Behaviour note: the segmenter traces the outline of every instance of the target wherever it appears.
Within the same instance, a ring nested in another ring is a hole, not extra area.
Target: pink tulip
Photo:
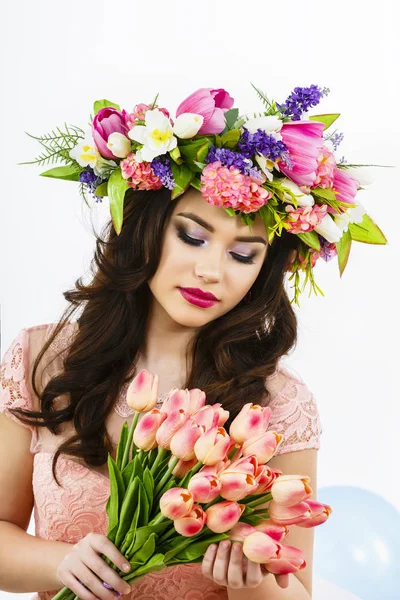
[[[312,489],[309,485],[310,478],[307,476],[300,475],[294,474],[296,475],[283,475],[277,478],[272,486],[271,491],[273,499],[278,505],[289,507],[294,505],[308,497],[312,494]]]
[[[287,507],[279,504],[272,500],[269,505],[268,511],[271,519],[274,523],[282,525],[296,525],[308,521],[311,516],[311,511],[307,502],[300,502],[292,506]]]
[[[134,411],[143,412],[151,411],[155,406],[158,400],[159,380],[158,375],[152,376],[146,369],[142,369],[129,384],[126,395],[126,402]]]
[[[222,427],[214,427],[203,434],[195,443],[194,450],[197,459],[206,465],[214,465],[225,458],[227,450],[231,444],[231,440],[226,430]]]
[[[206,396],[204,392],[198,388],[194,388],[189,390],[189,394],[190,398],[189,403],[189,415],[193,415],[205,405]]]
[[[309,507],[311,511],[311,517],[306,521],[297,524],[299,527],[308,528],[317,526],[325,522],[329,517],[332,512],[332,509],[329,505],[320,503],[309,499],[304,501]]]
[[[190,394],[188,389],[183,390],[175,387],[173,387],[170,391],[167,397],[164,401],[160,409],[162,413],[170,414],[172,411],[182,410],[189,415],[190,401]]]
[[[257,457],[258,462],[264,464],[268,462],[276,452],[277,448],[282,444],[283,435],[273,431],[269,431],[260,435],[247,439],[242,446],[242,452],[243,456],[254,455]]]
[[[241,515],[245,509],[245,505],[229,501],[224,501],[211,505],[206,511],[206,526],[212,531],[216,533],[223,533],[233,528],[239,520]]]
[[[265,493],[270,491],[274,482],[283,473],[278,469],[271,468],[267,465],[261,465],[261,468],[263,468],[263,471],[258,478],[258,487],[251,493],[256,494]]]
[[[202,473],[201,471],[193,475],[188,484],[188,489],[193,496],[195,502],[202,503],[207,503],[215,499],[219,495],[221,488],[221,482],[215,474]]]
[[[336,199],[342,202],[349,203],[354,206],[355,204],[354,199],[360,186],[359,182],[345,171],[336,167],[334,171],[333,184],[333,188],[336,193]],[[331,207],[328,207],[328,213],[337,214],[337,211]],[[338,211],[343,212],[352,207],[341,207]]]
[[[194,414],[192,416],[193,421],[198,425],[204,426],[206,432],[213,427],[218,427],[219,415],[215,411],[211,405],[208,405],[201,408]]]
[[[197,425],[190,417],[185,422],[172,437],[170,441],[170,450],[174,456],[182,460],[187,461],[195,458],[194,447],[196,442],[205,431],[205,427],[201,425]]]
[[[173,520],[184,517],[189,514],[193,507],[194,502],[192,494],[186,489],[178,487],[173,487],[165,492],[160,499],[160,511],[163,516]]]
[[[263,564],[269,572],[275,574],[286,574],[295,573],[306,567],[306,562],[303,551],[295,547],[282,544],[278,544],[279,547],[278,552],[276,557],[272,557]]]
[[[126,125],[124,114],[112,107],[106,107],[99,110],[93,119],[92,128],[92,135],[95,143],[101,155],[107,159],[113,159],[117,158],[107,146],[108,137],[112,133],[120,133],[127,137],[128,129]]]
[[[244,498],[248,495],[257,487],[257,483],[255,477],[258,467],[256,456],[250,456],[248,457],[243,457],[232,463],[224,470],[219,473],[219,477],[222,487],[219,495],[228,500],[236,501]]]
[[[161,424],[166,417],[158,409],[154,409],[147,413],[146,413],[139,419],[133,434],[133,443],[139,448],[146,451],[157,447],[156,434]]]
[[[229,411],[226,410],[222,408],[222,404],[221,403],[217,403],[211,406],[214,410],[214,411],[218,413],[219,417],[217,425],[219,427],[223,426],[228,419],[230,415]]]
[[[227,123],[223,114],[233,106],[234,100],[224,89],[200,88],[187,97],[178,107],[176,113],[176,117],[184,113],[193,113],[203,116],[204,121],[202,126],[198,132],[198,135],[211,134],[220,134],[224,129]]]
[[[285,525],[278,525],[274,523],[268,518],[266,521],[255,526],[256,530],[268,535],[272,539],[277,542],[281,542],[287,536],[289,532],[289,528]]]
[[[178,533],[183,536],[188,537],[195,535],[200,532],[203,528],[206,521],[206,514],[203,509],[199,504],[194,504],[192,509],[189,514],[184,517],[174,520],[174,527],[177,532]]]
[[[229,433],[232,439],[238,444],[242,444],[248,439],[263,434],[267,430],[271,415],[271,407],[263,407],[250,403],[244,405],[239,413],[232,422],[229,429]]]
[[[181,428],[188,418],[188,414],[182,410],[175,410],[168,414],[165,420],[163,421],[156,434],[156,438],[158,445],[165,449],[170,450],[170,443],[172,438],[179,429]]]
[[[218,474],[226,468],[232,462],[228,459],[224,459],[226,460],[221,460],[216,463],[212,465],[205,465],[200,469],[199,473],[204,474],[212,474],[218,476]]]
[[[245,538],[243,545],[243,553],[248,559],[254,562],[263,564],[270,559],[277,556],[278,550],[278,544],[266,534],[259,531],[256,531]]]
[[[196,457],[191,460],[186,461],[180,460],[176,463],[175,467],[172,472],[173,477],[182,478],[193,468],[197,462],[197,458]],[[174,458],[172,454],[168,463],[168,467],[170,467]]]
[[[280,131],[283,141],[288,149],[290,157],[294,164],[291,170],[282,160],[278,164],[278,169],[299,186],[305,186],[309,188],[313,185],[317,178],[318,162],[318,158],[320,154],[320,148],[323,143],[323,136],[324,124],[316,121],[299,121],[284,123]]]
[[[243,542],[245,538],[251,534],[256,532],[258,530],[253,526],[240,521],[229,531],[229,539],[232,541],[236,541]]]

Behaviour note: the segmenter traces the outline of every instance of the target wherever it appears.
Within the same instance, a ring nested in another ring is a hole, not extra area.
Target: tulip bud
[[[187,516],[192,509],[194,501],[190,492],[184,488],[174,487],[165,492],[160,499],[160,511],[163,516],[173,520]]]
[[[224,501],[211,505],[206,511],[206,526],[212,531],[216,533],[222,533],[228,531],[234,527],[239,520],[241,515],[245,509],[245,505],[229,501]]]
[[[218,426],[219,416],[215,411],[211,405],[208,405],[201,408],[192,416],[192,420],[198,425],[204,426],[205,432],[212,428]]]
[[[283,475],[277,478],[272,486],[271,491],[273,499],[276,503],[287,507],[292,506],[302,501],[312,493],[312,489],[308,484],[310,480],[309,476],[296,475]]]
[[[259,463],[263,463],[264,464],[268,462],[276,452],[277,448],[282,444],[283,435],[273,431],[269,431],[260,435],[247,439],[242,446],[242,452],[243,456],[255,455]]]
[[[295,573],[306,567],[306,562],[303,551],[295,547],[282,544],[278,544],[279,549],[276,557],[272,557],[264,563],[264,567],[271,573],[276,574],[286,574]]]
[[[172,437],[170,441],[170,450],[174,456],[182,460],[187,461],[195,458],[194,447],[196,442],[205,431],[205,427],[198,425],[189,417],[185,422]]]
[[[154,408],[158,399],[158,394],[159,380],[158,375],[152,376],[146,369],[142,369],[130,383],[126,395],[126,402],[134,411],[143,412],[148,412]]]
[[[275,541],[280,543],[287,536],[289,532],[289,528],[285,525],[278,525],[274,523],[269,519],[255,526],[256,530],[266,534]],[[260,509],[260,506],[256,507]]]
[[[182,113],[176,118],[175,123],[173,127],[173,131],[176,136],[182,139],[188,139],[194,137],[199,131],[203,124],[204,118],[200,115],[193,113]]]
[[[215,499],[219,495],[221,488],[221,482],[215,474],[211,474],[203,473],[200,471],[191,478],[188,484],[188,489],[193,496],[195,502],[202,503],[207,503]]]
[[[253,533],[257,531],[255,527],[249,524],[240,521],[229,531],[229,539],[232,541],[236,541],[243,542],[246,537]]]
[[[146,413],[139,419],[133,434],[133,441],[136,446],[142,450],[147,451],[157,447],[156,434],[161,424],[166,417],[158,409],[154,409],[147,413]]]
[[[189,404],[189,415],[193,415],[205,405],[206,395],[203,391],[198,388],[193,389],[189,390],[190,399]]]
[[[177,462],[172,472],[172,475],[177,478],[183,478],[197,463],[197,459],[196,457],[191,460],[186,461],[180,460]],[[168,467],[170,467],[175,457],[172,454],[168,463]]]
[[[271,407],[263,407],[249,403],[244,405],[239,413],[232,422],[229,429],[229,434],[234,441],[240,445],[248,439],[265,433],[268,427],[271,415]]]
[[[161,447],[165,449],[170,450],[170,443],[172,438],[179,429],[181,428],[188,418],[188,415],[182,410],[177,410],[168,414],[156,433],[157,444]]]
[[[256,531],[245,538],[243,545],[243,554],[250,560],[257,563],[264,563],[273,557],[276,557],[278,550],[278,544],[266,534],[259,531]]]
[[[224,470],[219,473],[219,478],[221,482],[221,488],[220,495],[227,500],[236,501],[245,498],[253,490],[257,487],[257,483],[255,479],[255,473],[258,467],[256,456],[250,456],[248,457],[243,457],[232,463]]]
[[[206,465],[213,465],[225,458],[227,449],[230,445],[231,441],[229,436],[225,429],[221,427],[215,427],[205,432],[196,442],[194,448],[195,455],[199,461]]]
[[[206,520],[206,515],[202,507],[198,504],[194,504],[192,509],[189,514],[184,517],[174,520],[174,527],[177,532],[178,533],[183,536],[188,537],[198,534],[203,528]]]
[[[299,527],[308,528],[317,526],[325,522],[329,517],[332,512],[332,509],[329,505],[321,503],[308,499],[303,502],[308,505],[311,511],[311,517],[306,521],[297,524]]]
[[[126,158],[131,151],[131,146],[132,142],[124,135],[115,131],[108,136],[108,140],[106,144],[107,148],[113,153],[113,155],[119,158]]]
[[[189,390],[185,389],[185,390],[173,387],[170,391],[167,398],[164,401],[160,409],[162,413],[166,413],[168,414],[174,411],[182,410],[189,415],[190,401],[190,395]]]
[[[287,507],[279,504],[272,500],[269,505],[268,510],[271,520],[275,523],[281,525],[298,525],[301,523],[308,521],[311,516],[311,511],[307,502],[300,502],[292,506]]]

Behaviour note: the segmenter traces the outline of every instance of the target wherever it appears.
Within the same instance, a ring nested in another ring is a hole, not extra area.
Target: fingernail
[[[129,571],[130,569],[130,564],[126,563],[123,566],[123,570],[125,571]]]

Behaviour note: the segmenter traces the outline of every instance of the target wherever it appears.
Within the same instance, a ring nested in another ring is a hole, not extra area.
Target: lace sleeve
[[[269,404],[272,411],[268,430],[273,430],[283,435],[283,440],[275,455],[310,448],[320,449],[320,436],[322,432],[321,422],[318,407],[314,395],[303,381],[292,374],[288,369],[281,367],[278,378],[279,384],[274,380],[275,391],[271,391],[272,397]]]
[[[21,422],[18,417],[9,412],[9,408],[19,408],[33,410],[32,405],[32,397],[28,380],[28,366],[27,366],[29,346],[29,333],[27,329],[22,329],[13,341],[8,349],[5,353],[0,366],[1,381],[0,388],[0,411],[19,424],[31,430],[32,434],[32,442],[31,451],[34,447],[37,439],[37,428],[32,425],[28,425]]]

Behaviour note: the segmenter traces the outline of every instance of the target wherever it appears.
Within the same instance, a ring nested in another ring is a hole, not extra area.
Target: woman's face
[[[210,205],[196,189],[191,187],[182,197],[178,199],[166,231],[159,265],[155,274],[148,283],[156,301],[174,321],[188,327],[199,327],[225,314],[241,301],[256,280],[265,259],[268,245],[265,226],[259,214],[252,225],[252,232],[241,220],[239,216],[230,217],[223,208]],[[183,288],[196,288],[214,294],[218,300],[211,306],[203,308],[189,302],[179,291]],[[257,237],[259,241],[240,241],[234,239],[241,236],[250,237]],[[204,225],[199,224],[195,219],[202,220]]]

